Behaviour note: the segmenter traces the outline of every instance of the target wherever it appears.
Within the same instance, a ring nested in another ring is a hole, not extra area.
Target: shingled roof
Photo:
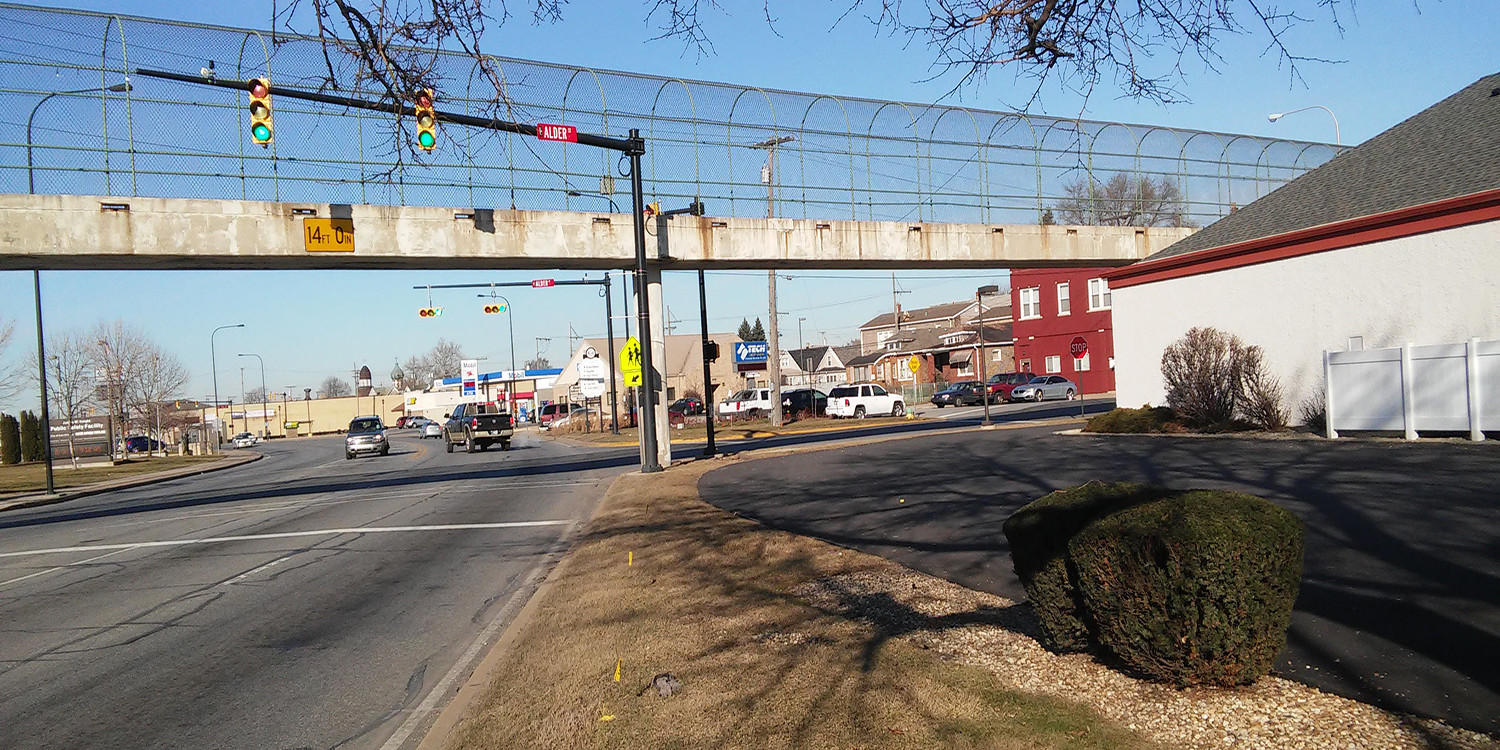
[[[1500,188],[1500,72],[1484,78],[1194,234],[1147,258],[1144,262],[1269,237],[1331,223],[1383,213]]]

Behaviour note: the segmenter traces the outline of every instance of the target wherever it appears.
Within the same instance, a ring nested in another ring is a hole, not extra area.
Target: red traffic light
[[[442,316],[442,308],[440,307],[419,308],[419,317],[425,318]]]

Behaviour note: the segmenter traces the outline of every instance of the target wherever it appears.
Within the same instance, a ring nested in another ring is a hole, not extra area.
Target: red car
[[[1000,401],[1010,401],[1012,391],[1017,387],[1027,383],[1035,376],[1029,372],[1018,372],[997,374],[991,377],[988,382],[989,389],[992,399]]]

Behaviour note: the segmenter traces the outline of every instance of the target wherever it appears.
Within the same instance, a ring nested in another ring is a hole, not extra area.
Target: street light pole
[[[45,485],[47,494],[55,494],[53,457],[51,446],[49,401],[47,386],[46,359],[40,285],[40,268],[33,269],[34,295],[37,335],[38,371],[41,402],[40,406],[45,468]],[[34,194],[34,174],[32,128],[36,113],[45,102],[57,95],[103,92],[121,92],[131,90],[128,82],[108,87],[49,93],[37,102],[29,114],[27,124],[27,158],[28,194]]]
[[[480,294],[479,298],[488,297],[492,299],[499,299],[505,303],[509,332],[510,368],[511,377],[509,386],[507,388],[507,410],[515,420],[514,392],[516,379],[516,365],[514,347],[513,307],[506,296],[496,294],[492,289],[488,295]]]
[[[990,387],[988,382],[984,343],[985,345],[983,295],[998,293],[998,285],[986,285],[978,288],[976,292],[976,297],[978,305],[978,316],[976,320],[977,344],[977,354],[979,361],[980,382],[983,394],[984,414],[982,426],[991,426],[990,403]]]
[[[1285,112],[1268,114],[1268,120],[1273,123],[1285,116],[1313,109],[1321,109],[1329,115],[1333,122],[1335,130],[1335,141],[1336,145],[1341,146],[1341,136],[1338,121],[1335,115],[1328,107],[1321,105],[1310,105],[1305,107]]]
[[[260,362],[262,391],[262,404],[263,428],[262,437],[269,440],[268,417],[267,412],[269,395],[266,390],[266,386],[265,371],[263,359],[260,355],[252,353],[240,353],[238,357],[254,357]]]
[[[231,324],[217,327],[211,333],[210,339],[211,343],[211,364],[214,392],[214,406],[216,418],[215,426],[216,430],[214,445],[214,450],[217,451],[222,435],[222,422],[218,419],[219,393],[217,385],[216,355],[214,337],[221,330],[232,328],[243,328],[246,324]]]

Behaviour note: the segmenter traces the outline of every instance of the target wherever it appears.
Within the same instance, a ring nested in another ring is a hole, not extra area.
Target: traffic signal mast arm
[[[378,102],[274,86],[271,93],[277,96],[380,112],[394,112],[415,118],[418,113],[416,107],[409,103]],[[536,137],[537,133],[535,125],[440,111],[433,111],[438,121]],[[250,92],[254,85],[254,81],[225,80],[198,75],[189,75],[149,69],[136,69],[130,74],[141,76]],[[578,143],[637,155],[644,154],[644,139],[623,139],[580,132],[576,135]]]

